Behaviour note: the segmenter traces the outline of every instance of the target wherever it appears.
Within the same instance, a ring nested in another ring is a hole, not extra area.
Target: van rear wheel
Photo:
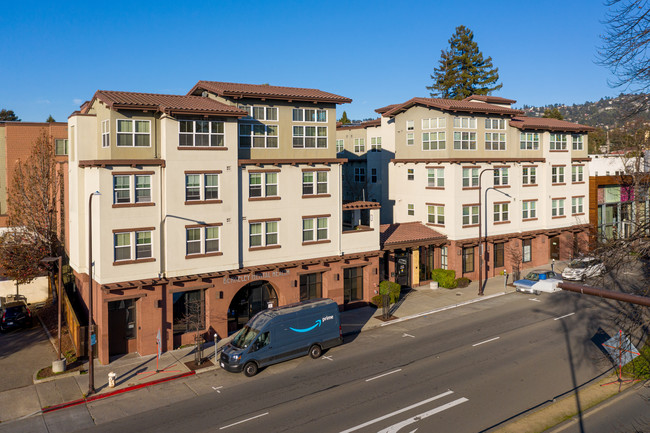
[[[322,350],[320,346],[316,344],[315,344],[313,345],[312,345],[309,351],[309,354],[311,358],[315,359],[319,358],[322,354]]]
[[[244,372],[245,376],[250,377],[256,375],[258,371],[258,367],[256,363],[252,361],[245,364],[244,368]]]

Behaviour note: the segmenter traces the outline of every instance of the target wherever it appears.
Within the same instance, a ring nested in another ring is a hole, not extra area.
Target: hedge
[[[452,289],[457,287],[458,283],[455,277],[455,270],[434,269],[431,273],[432,280],[437,281],[439,285],[439,287]]]

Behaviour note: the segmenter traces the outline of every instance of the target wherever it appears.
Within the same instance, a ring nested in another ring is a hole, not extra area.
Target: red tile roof
[[[495,96],[485,95],[472,95],[462,100],[466,101],[477,100],[493,104],[513,104],[518,101],[510,99]]]
[[[377,114],[382,114],[401,104],[392,104],[387,106],[375,109],[375,112],[379,113]]]
[[[377,118],[377,119],[370,120],[359,123],[349,124],[344,125],[337,123],[337,130],[356,129],[381,126],[381,118]]]
[[[405,111],[409,108],[416,105],[421,105],[432,108],[436,108],[442,110],[454,112],[475,113],[481,113],[498,114],[514,116],[523,114],[523,111],[486,103],[482,102],[474,102],[463,100],[442,99],[434,98],[420,98],[416,97],[394,107],[382,114],[386,117],[393,117],[399,113]]]
[[[386,224],[380,225],[380,242],[382,247],[406,243],[415,243],[425,241],[436,241],[445,240],[446,236],[426,226],[420,222],[409,222],[407,223]]]
[[[593,127],[556,119],[552,118],[530,117],[520,116],[522,117],[514,117],[510,122],[511,126],[521,130],[541,130],[548,131],[571,132],[589,132],[595,130]]]
[[[342,210],[365,209],[380,209],[381,207],[380,203],[374,202],[360,201],[357,201],[348,203],[342,205]]]
[[[223,97],[242,98],[264,98],[280,100],[295,101],[326,102],[340,104],[353,102],[348,98],[316,89],[303,88],[285,87],[279,86],[233,83],[210,81],[200,81],[187,93],[190,95],[195,93],[199,90],[206,90]]]
[[[101,101],[107,105],[110,109],[143,109],[159,111],[169,114],[179,113],[188,114],[208,114],[241,117],[247,115],[246,111],[241,110],[234,106],[227,105],[209,98],[194,96],[141,93],[133,92],[110,91],[99,90],[95,94],[93,98]],[[84,107],[89,108],[91,104],[89,104]]]

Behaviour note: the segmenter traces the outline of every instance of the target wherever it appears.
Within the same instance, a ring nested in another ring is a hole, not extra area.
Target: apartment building
[[[224,337],[242,327],[252,315],[266,308],[316,297],[330,297],[343,306],[369,300],[377,291],[379,271],[379,204],[359,201],[342,205],[341,168],[346,159],[337,157],[335,142],[336,106],[351,99],[314,89],[200,81],[184,96],[108,91],[99,91],[69,118],[70,154],[70,225],[77,228],[70,238],[70,261],[81,298],[86,302],[92,286],[99,361],[106,363],[110,355],[136,351],[142,354],[156,353],[156,337],[160,332],[162,351],[192,342],[197,325],[202,335],[211,338],[215,332]]]

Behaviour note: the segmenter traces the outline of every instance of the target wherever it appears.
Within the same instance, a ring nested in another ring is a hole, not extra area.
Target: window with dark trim
[[[494,267],[496,268],[503,267],[504,265],[504,248],[505,244],[503,243],[497,243],[495,244],[494,245]]]
[[[322,273],[318,272],[316,273],[300,275],[300,301],[319,298],[323,297],[322,296]]]
[[[177,334],[196,331],[205,329],[205,303],[204,290],[192,290],[194,291],[176,292],[172,294],[173,306],[173,333]]]
[[[463,247],[462,252],[462,261],[463,273],[470,273],[474,271],[474,247]]]

